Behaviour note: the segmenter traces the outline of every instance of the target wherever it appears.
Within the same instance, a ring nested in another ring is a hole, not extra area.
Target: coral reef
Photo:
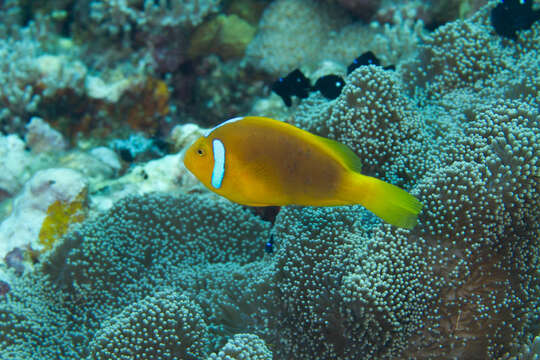
[[[315,2],[307,2],[300,0],[278,0],[269,5],[264,12],[259,25],[258,33],[248,47],[247,52],[247,60],[256,67],[276,75],[284,75],[301,64],[305,66],[316,66],[318,59],[327,54],[321,54],[321,49],[326,45],[331,31],[338,29],[347,23],[348,16],[338,8]]]
[[[44,248],[44,250],[50,250],[54,244],[56,242],[67,233],[69,227],[84,220],[85,216],[87,192],[84,188],[75,198],[66,200],[57,200],[50,204],[46,212],[46,216],[41,226],[38,236],[39,242]]]
[[[25,32],[20,39],[9,37],[0,39],[0,83],[6,84],[0,88],[0,130],[5,133],[12,133],[21,130],[25,125],[28,115],[35,110],[40,100],[40,96],[36,92],[34,87],[39,77],[39,72],[34,62],[41,50],[40,45],[36,40],[32,39],[31,35]]]
[[[337,5],[330,3],[307,2],[299,0],[278,0],[269,5],[265,10],[259,24],[258,32],[246,50],[246,60],[255,68],[276,76],[283,76],[299,66],[309,76],[327,61],[333,61],[340,64],[345,68],[354,59],[368,50],[374,51],[384,64],[395,64],[411,55],[420,41],[422,30],[422,22],[404,17],[394,16],[392,25],[375,22],[369,27],[354,21],[351,16]]]
[[[0,164],[0,200],[10,195],[13,196],[19,191],[24,183],[28,178],[28,169],[32,161],[30,156],[25,149],[25,143],[16,135],[12,134],[7,136],[0,136],[0,156],[3,160]]]
[[[424,120],[415,111],[412,103],[405,93],[396,73],[384,71],[381,67],[369,66],[359,68],[348,76],[341,95],[333,102],[322,101],[318,106],[312,103],[317,101],[318,95],[312,96],[313,100],[301,105],[294,121],[299,126],[321,135],[335,139],[347,145],[357,153],[362,160],[364,173],[389,180],[393,183],[403,183],[420,178],[425,172],[430,153],[437,150],[436,142],[427,142],[432,138],[425,132],[434,130],[429,129],[423,130],[421,125]]]
[[[339,4],[350,11],[356,16],[366,21],[370,19],[375,13],[381,5],[381,0],[338,0]]]
[[[351,1],[341,3],[369,5],[374,12],[370,26],[346,16],[336,3],[276,0],[267,6],[245,55],[236,48],[233,61],[209,53],[225,44],[208,33],[200,34],[200,60],[194,65],[187,52],[192,35],[236,17],[252,30],[263,7],[260,3],[231,2],[226,13],[217,14],[219,1],[80,1],[71,10],[87,14],[76,19],[62,18],[56,24],[71,29],[78,39],[90,39],[89,34],[110,34],[104,43],[119,45],[104,52],[101,64],[96,51],[104,44],[51,47],[51,43],[29,35],[40,24],[51,22],[53,12],[68,8],[69,1],[29,7],[34,25],[17,32],[24,15],[19,1],[0,3],[0,15],[13,12],[14,18],[0,27],[1,58],[0,123],[4,132],[19,133],[1,136],[0,195],[5,200],[0,245],[0,358],[4,359],[280,359],[533,359],[539,357],[540,286],[540,110],[537,103],[540,90],[540,22],[511,39],[498,36],[488,20],[495,0],[466,17],[477,1],[446,1],[431,7],[429,15],[418,12],[430,4]],[[182,150],[204,130],[192,124],[177,126],[179,116],[200,114],[199,123],[210,125],[251,107],[258,110],[283,114],[283,120],[348,145],[363,161],[363,172],[401,186],[424,203],[418,225],[410,230],[396,228],[379,220],[361,206],[323,208],[288,206],[265,212],[230,203],[198,185],[182,165]],[[273,98],[262,99],[264,74],[283,75],[300,66],[309,76],[339,73],[347,84],[334,101],[315,93],[287,109]],[[124,142],[79,138],[75,132],[101,124],[110,132],[127,113],[132,120],[131,126],[166,134],[175,154],[166,155],[158,141],[128,132]],[[396,64],[395,72],[363,65],[345,77],[346,64],[366,50],[373,50],[384,64]],[[420,20],[424,15],[444,24],[428,34]],[[41,142],[67,153],[56,157],[37,152]],[[87,193],[89,216],[76,225],[77,216]],[[74,168],[33,173],[36,158],[51,168]],[[75,113],[80,122],[63,127],[62,116]],[[57,130],[74,148],[61,147]],[[68,106],[54,115],[63,98]],[[36,115],[47,123],[34,122],[24,127]],[[193,111],[181,108],[189,103],[196,105]],[[85,52],[95,54],[77,61]]]
[[[208,360],[239,360],[243,359],[258,360],[268,360],[272,359],[272,354],[265,345],[264,341],[255,335],[251,334],[237,334],[225,344],[219,352],[211,354]]]
[[[39,152],[62,151],[67,149],[67,144],[61,133],[54,129],[42,119],[38,117],[32,117],[26,126],[27,132],[25,138],[26,144],[35,152]]]
[[[189,1],[181,0],[150,2],[150,1],[143,2],[143,7],[141,10],[139,2],[130,2],[115,0],[104,0],[102,1],[92,1],[90,5],[91,10],[90,17],[93,21],[100,23],[102,31],[114,35],[125,34],[135,28],[140,29],[140,31],[158,34],[164,30],[169,28],[190,26],[193,27],[201,23],[206,16],[216,11],[221,0],[199,1]]]
[[[79,132],[88,132],[98,129],[103,132],[125,126],[155,134],[160,119],[167,115],[169,108],[169,92],[167,86],[162,80],[156,79],[146,73],[135,75],[121,69],[101,71],[96,75],[96,70],[78,59],[82,50],[72,42],[65,41],[50,48],[38,36],[39,32],[34,26],[21,30],[17,35],[0,40],[1,69],[0,82],[5,85],[0,90],[0,131],[22,135],[25,131],[25,125],[34,116],[41,117],[71,140]]]
[[[243,61],[233,60],[224,63],[217,55],[210,55],[202,61],[192,75],[196,75],[193,82],[189,100],[178,106],[180,112],[185,112],[185,118],[204,127],[214,126],[225,119],[231,118],[239,114],[248,113],[254,100],[265,95],[265,85],[261,76]],[[187,80],[181,76],[173,80],[174,85],[178,83],[177,89]]]
[[[89,359],[131,359],[136,358],[147,359],[151,358],[196,360],[206,352],[208,329],[203,319],[204,315],[200,307],[186,296],[178,294],[173,291],[163,291],[153,295],[149,296],[138,302],[127,306],[119,314],[108,320],[96,334],[89,346]]]
[[[254,36],[255,28],[247,22],[234,14],[228,16],[220,15],[208,22],[195,31],[192,37],[189,52],[191,57],[196,57],[205,54],[216,53],[225,59],[228,59],[242,56],[247,46]]]
[[[14,201],[12,213],[0,225],[0,254],[2,258],[13,249],[17,247],[39,250],[51,247],[54,242],[66,232],[69,223],[82,221],[81,213],[85,206],[85,201],[88,182],[81,174],[73,170],[65,168],[52,168],[39,171],[26,183],[22,191]]]
[[[40,266],[40,270],[24,278],[12,280],[10,295],[13,302],[0,304],[1,312],[0,322],[2,330],[14,329],[14,319],[20,319],[20,329],[3,338],[0,347],[3,355],[13,353],[25,354],[25,358],[42,358],[31,348],[24,345],[25,332],[38,332],[31,342],[51,331],[41,353],[46,354],[63,351],[92,359],[133,356],[137,358],[150,358],[158,354],[171,357],[200,358],[210,349],[219,349],[234,329],[250,330],[248,325],[263,317],[257,312],[261,303],[260,297],[269,292],[267,280],[271,266],[265,261],[263,247],[270,226],[239,206],[221,200],[217,201],[198,195],[176,197],[154,194],[141,197],[130,197],[118,202],[112,209],[97,218],[88,220],[55,246]],[[38,318],[31,314],[41,306],[62,308],[45,311]],[[32,288],[36,293],[31,300],[20,301]],[[71,327],[72,320],[78,324],[75,332],[62,330]],[[57,290],[58,302],[49,300]],[[54,313],[73,315],[70,320]],[[124,257],[126,251],[131,254],[128,262]],[[43,329],[33,329],[41,321]],[[261,344],[255,353],[263,353]],[[154,340],[150,341],[146,335],[151,333]],[[43,288],[46,294],[37,290]],[[160,327],[158,336],[156,326]]]
[[[78,2],[75,9],[78,15],[76,26],[84,37],[99,36],[103,44],[99,45],[114,58],[119,55],[106,49],[108,44],[115,41],[123,50],[123,57],[133,56],[129,52],[135,52],[146,65],[151,67],[160,73],[173,72],[184,62],[188,60],[187,50],[189,46],[190,35],[194,28],[210,15],[218,11],[221,0],[197,1],[176,0],[170,1],[134,1],[108,0],[92,1],[86,0]]]

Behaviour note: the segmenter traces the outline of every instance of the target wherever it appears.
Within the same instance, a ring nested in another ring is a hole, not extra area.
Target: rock
[[[381,0],[337,0],[341,5],[352,13],[356,16],[365,21],[369,21],[379,8],[381,4]]]
[[[89,182],[96,181],[102,181],[116,176],[118,171],[98,158],[88,152],[76,151],[68,153],[58,160],[59,166],[71,169],[76,171],[83,175]]]
[[[255,35],[256,29],[246,21],[236,15],[220,15],[206,23],[197,29],[192,37],[191,45],[189,51],[191,57],[203,56],[212,53],[216,53],[224,59],[229,59],[243,56],[246,48]]]
[[[98,147],[91,150],[90,154],[103,163],[107,165],[116,172],[120,171],[122,167],[120,160],[117,154],[112,150],[106,147]]]
[[[32,117],[30,121],[26,126],[27,132],[25,139],[27,144],[33,152],[39,153],[42,152],[63,151],[67,149],[68,145],[61,133],[54,129],[46,122],[42,119],[38,117]]]
[[[122,159],[127,162],[140,162],[150,160],[165,155],[164,147],[162,142],[156,139],[150,139],[140,134],[133,134],[127,139],[117,139],[110,142],[110,146],[115,150]]]
[[[24,250],[17,247],[12,250],[8,252],[4,258],[4,262],[5,262],[8,268],[12,268],[18,276],[22,275],[25,269]]]
[[[234,14],[247,21],[251,24],[258,24],[262,13],[267,4],[268,3],[256,0],[232,0],[229,4],[228,8],[227,13]]]
[[[84,84],[87,76],[88,70],[84,64],[78,60],[71,59],[65,56],[45,54],[40,56],[35,60],[36,66],[41,78],[40,81],[45,99],[64,94],[63,90],[70,89],[77,94],[82,94],[84,90]]]
[[[11,288],[8,283],[2,280],[0,280],[0,296],[3,296],[7,294],[11,289]]]
[[[169,141],[172,145],[173,149],[175,152],[183,150],[197,140],[202,135],[205,130],[194,124],[184,124],[182,125],[176,125],[171,131],[169,137]]]
[[[170,155],[135,166],[125,175],[117,179],[101,183],[101,189],[90,195],[90,201],[92,210],[102,211],[111,207],[115,202],[124,197],[133,194],[143,194],[156,191],[165,192],[173,192],[180,191],[187,192],[191,189],[195,188],[202,187],[199,182],[185,167],[183,163],[183,152]]]
[[[15,195],[20,189],[25,180],[28,178],[29,168],[31,164],[31,157],[25,149],[25,143],[16,135],[9,135],[7,136],[0,136],[0,157],[2,160],[0,163],[0,201],[7,197]]]
[[[44,222],[48,215],[48,211],[52,204],[59,202],[68,206],[85,194],[88,186],[86,179],[79,173],[71,169],[59,168],[53,168],[39,171],[26,183],[20,195],[15,199],[12,213],[0,225],[0,258],[4,258],[7,254],[15,248],[30,248],[36,250],[44,250],[44,245],[38,240]]]
[[[116,103],[128,88],[132,87],[132,79],[127,78],[118,80],[113,82],[106,83],[103,79],[95,76],[88,76],[85,84],[87,93],[90,98],[96,99],[103,100],[110,103]]]

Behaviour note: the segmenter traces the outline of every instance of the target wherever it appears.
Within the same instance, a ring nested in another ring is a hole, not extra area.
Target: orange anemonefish
[[[286,205],[331,206],[360,204],[387,222],[399,227],[412,228],[423,205],[413,196],[398,187],[381,180],[360,174],[361,165],[360,160],[354,152],[346,146],[335,141],[315,135],[283,122],[263,117],[239,117],[227,121],[208,131],[186,150],[184,164],[206,187],[218,194],[236,203],[251,206],[281,206]]]

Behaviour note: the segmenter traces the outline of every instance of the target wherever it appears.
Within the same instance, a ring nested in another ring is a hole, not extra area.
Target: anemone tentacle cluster
[[[249,209],[196,189],[176,194],[154,193],[124,197],[107,210],[76,225],[43,256],[30,273],[3,278],[11,269],[0,268],[0,282],[10,284],[6,294],[0,294],[0,357],[4,359],[235,359],[239,360],[298,359],[533,359],[539,356],[540,280],[540,75],[540,21],[510,39],[496,35],[488,19],[495,2],[491,2],[469,18],[453,21],[437,28],[407,57],[397,61],[395,73],[372,66],[360,67],[348,75],[342,93],[333,101],[314,93],[293,109],[288,122],[348,145],[363,161],[363,173],[400,185],[424,203],[417,226],[410,230],[396,228],[382,222],[360,206],[315,208],[291,206],[281,208],[274,220],[266,221]],[[268,7],[297,9],[302,2],[278,0]],[[255,63],[262,49],[254,42],[247,54]],[[114,9],[115,1],[98,1],[95,9]],[[269,70],[278,71],[292,63],[292,55]],[[308,12],[323,5],[310,4],[301,10],[302,22]],[[271,238],[273,252],[264,251]],[[0,104],[13,104],[3,98],[0,89]],[[211,12],[216,1],[200,12]]]

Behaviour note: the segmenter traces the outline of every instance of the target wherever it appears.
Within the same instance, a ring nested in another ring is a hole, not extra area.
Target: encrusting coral
[[[394,26],[373,21],[368,28],[362,23],[353,21],[353,16],[334,1],[322,2],[308,2],[300,0],[278,0],[271,3],[264,11],[255,37],[246,50],[246,61],[256,69],[277,76],[284,76],[292,70],[299,67],[309,75],[328,61],[336,62],[345,67],[354,59],[367,50],[375,52],[385,65],[401,61],[414,54],[422,32],[422,22],[398,16],[394,17]]]
[[[222,359],[443,359],[466,358],[510,359],[536,355],[538,341],[540,241],[540,115],[538,110],[540,22],[519,33],[516,42],[497,36],[488,23],[490,3],[469,19],[446,24],[433,32],[417,50],[417,57],[397,64],[395,73],[371,66],[358,68],[345,79],[347,83],[340,96],[331,102],[313,93],[288,121],[348,145],[364,160],[364,172],[401,185],[422,201],[424,207],[416,227],[408,231],[382,223],[360,206],[325,208],[283,207],[272,224],[257,217],[250,210],[206,194],[151,195],[126,197],[106,212],[81,223],[56,244],[33,272],[13,279],[0,303],[0,354],[4,359],[78,358],[97,359],[111,356],[133,359],[175,358]],[[272,241],[273,247],[266,254],[265,243]]]
[[[28,32],[22,32],[21,39],[5,38],[0,40],[0,82],[5,85],[0,88],[0,130],[7,133],[19,131],[23,129],[29,113],[35,110],[40,100],[40,96],[36,92],[34,88],[40,76],[34,61],[41,51],[40,44],[32,38]]]
[[[90,350],[90,359],[146,359],[159,355],[160,359],[167,359],[178,358],[188,360],[196,360],[205,350],[208,333],[208,329],[203,319],[204,314],[198,305],[184,295],[178,294],[173,291],[163,291],[127,306],[119,314],[108,320],[96,334],[89,346]]]
[[[338,29],[347,23],[348,15],[338,7],[320,2],[307,2],[299,0],[279,0],[270,4],[265,10],[260,22],[258,32],[246,50],[247,60],[256,67],[275,75],[284,75],[300,64],[307,66],[311,65],[322,57],[321,50],[326,44],[332,31]]]
[[[128,355],[115,348],[129,349],[131,355],[141,359],[156,358],[200,358],[223,345],[230,334],[237,329],[250,330],[248,325],[260,320],[263,314],[256,314],[265,294],[269,292],[268,279],[271,267],[264,259],[263,245],[268,234],[269,225],[239,206],[201,196],[169,196],[152,194],[141,197],[130,197],[120,201],[105,214],[82,224],[55,246],[37,271],[13,282],[9,295],[12,301],[0,303],[0,327],[7,332],[0,342],[2,354],[14,353],[29,359],[39,359],[40,336],[47,336],[42,354],[57,354],[52,358],[76,358],[103,359],[112,354],[121,358]],[[159,339],[149,343],[146,334],[154,334],[159,326]],[[45,307],[39,317],[31,315],[41,307]],[[31,296],[27,295],[33,288],[36,293]],[[82,339],[94,339],[91,344]],[[146,342],[148,346],[140,347],[141,342]],[[181,344],[175,337],[183,339]]]
[[[77,26],[86,37],[100,36],[96,43],[101,43],[104,50],[112,56],[119,55],[109,51],[107,44],[113,41],[116,47],[119,42],[125,56],[134,55],[139,57],[138,62],[142,59],[151,67],[161,73],[172,72],[178,69],[178,66],[188,60],[188,51],[190,40],[190,35],[196,26],[200,25],[208,16],[217,12],[220,7],[221,0],[205,0],[189,1],[183,0],[161,1],[138,1],[106,0],[92,1],[87,0],[78,2],[75,6],[76,12],[80,15],[77,19]]]
[[[257,336],[252,334],[236,334],[233,338],[228,341],[217,354],[215,353],[211,354],[208,360],[240,360],[244,359],[257,360],[272,360],[272,354],[265,345],[264,341]]]
[[[199,24],[203,21],[204,17],[216,11],[221,0],[199,1],[174,0],[172,1],[143,1],[142,8],[138,2],[130,2],[115,0],[90,1],[90,15],[92,20],[101,24],[102,30],[115,35],[123,32],[130,31],[136,26],[144,31],[154,33],[158,33],[168,28],[181,27],[193,27]]]
[[[342,91],[341,96],[331,103],[318,101],[318,95],[312,95],[312,99],[301,105],[294,119],[296,125],[326,137],[332,138],[347,145],[357,153],[362,160],[362,168],[364,173],[385,179],[397,184],[420,178],[424,174],[430,151],[437,150],[436,142],[426,143],[430,136],[424,132],[436,130],[421,126],[425,120],[420,117],[411,100],[405,94],[397,74],[384,70],[378,66],[360,67],[347,78],[347,84]]]

